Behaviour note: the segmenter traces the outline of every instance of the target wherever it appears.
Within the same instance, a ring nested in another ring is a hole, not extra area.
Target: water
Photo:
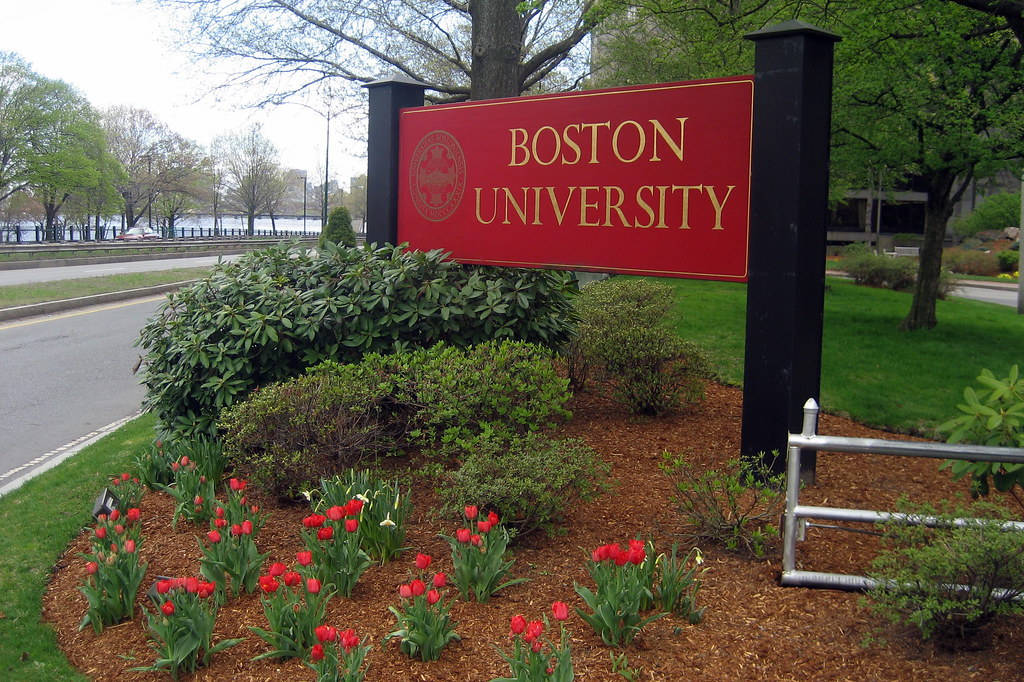
[[[319,216],[307,216],[304,222],[301,216],[277,217],[273,223],[269,217],[258,217],[255,222],[256,236],[273,236],[274,225],[279,236],[319,235],[321,224]],[[211,216],[190,216],[175,223],[175,237],[182,238],[214,237],[214,224]],[[18,226],[0,225],[0,242],[11,243],[35,243],[41,236],[43,230],[33,223],[23,223]],[[246,217],[239,215],[222,215],[220,219],[219,236],[245,236],[247,230]],[[65,225],[58,228],[58,235],[64,237],[59,241],[82,241],[82,232],[78,226]],[[103,239],[110,240],[120,233],[120,221],[105,224]],[[144,217],[137,222],[136,227],[149,227],[148,221]],[[153,229],[165,235],[167,233],[154,220]],[[89,241],[95,241],[95,236],[90,229]],[[362,226],[356,226],[357,232]]]

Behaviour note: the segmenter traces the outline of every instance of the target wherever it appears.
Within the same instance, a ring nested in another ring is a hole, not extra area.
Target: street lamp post
[[[302,220],[303,230],[303,234],[305,237],[306,229],[307,198],[307,182],[308,172],[304,172],[303,179],[303,213]]]
[[[323,199],[322,222],[322,231],[326,230],[328,218],[329,174],[329,157],[330,127],[331,113],[329,108],[326,114],[326,134],[325,157],[324,195]]]

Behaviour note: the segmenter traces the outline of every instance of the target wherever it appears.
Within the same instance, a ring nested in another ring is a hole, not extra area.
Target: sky
[[[119,104],[149,110],[174,131],[206,147],[217,136],[245,129],[254,122],[263,124],[263,132],[278,148],[282,166],[307,171],[312,178],[322,175],[327,128],[325,117],[301,106],[287,105],[259,110],[250,109],[244,93],[210,94],[214,86],[221,83],[208,66],[193,64],[174,42],[175,29],[172,14],[129,0],[0,0],[0,50],[18,53],[38,74],[70,83],[98,109]],[[343,139],[342,127],[335,119],[331,125],[330,175],[347,188],[348,178],[365,172],[365,144]]]

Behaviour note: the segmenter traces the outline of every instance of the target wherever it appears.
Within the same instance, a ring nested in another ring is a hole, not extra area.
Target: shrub
[[[438,491],[445,509],[451,513],[468,505],[476,505],[495,510],[503,521],[521,535],[542,528],[551,530],[578,501],[590,499],[601,489],[609,468],[590,447],[575,439],[555,440],[541,434],[534,433],[519,437],[489,432],[460,444],[463,449],[461,466],[448,475],[445,486]]]
[[[330,371],[325,369],[256,391],[247,399],[224,411],[220,420],[226,454],[235,473],[249,480],[259,488],[284,499],[294,499],[314,482],[360,464],[364,459],[381,454],[396,446],[387,411],[387,398],[378,385],[368,382],[358,366],[331,365]]]
[[[785,478],[783,474],[773,475],[768,466],[761,462],[741,464],[739,460],[729,460],[724,471],[708,470],[698,474],[681,456],[665,452],[661,468],[673,482],[678,495],[676,499],[681,511],[692,523],[692,539],[710,541],[731,551],[759,558],[765,556],[776,533],[775,523],[782,511],[785,501]]]
[[[968,216],[954,220],[951,225],[954,232],[961,237],[969,237],[986,230],[1001,230],[1008,226],[1018,225],[1020,214],[1020,193],[1004,193],[985,198]]]
[[[1000,271],[1003,272],[1013,272],[1019,270],[1020,256],[1018,251],[1011,250],[1007,249],[996,253]]]
[[[320,248],[324,247],[325,243],[329,241],[340,246],[351,247],[356,247],[356,236],[352,226],[351,217],[347,208],[343,206],[339,206],[331,211],[325,228],[321,233],[318,244]]]
[[[909,247],[922,247],[924,240],[924,235],[919,233],[895,233],[893,236],[893,240],[894,246]]]
[[[943,257],[945,265],[955,273],[973,275],[994,276],[1000,272],[1000,261],[996,255],[988,252],[958,249],[947,249]]]
[[[923,525],[888,524],[884,526],[883,549],[873,564],[872,576],[878,583],[869,593],[872,610],[891,621],[915,626],[925,640],[935,635],[940,644],[957,648],[974,644],[981,629],[998,615],[1024,612],[1024,605],[1014,600],[1024,594],[1024,546],[1018,531],[1004,529],[1003,524],[1010,517],[1004,508],[977,502],[968,509],[957,508],[938,515],[938,527],[930,528]],[[904,510],[921,517],[935,515],[935,510],[925,506],[909,508],[904,504]],[[968,519],[960,525],[952,523],[958,517]]]
[[[566,351],[570,382],[574,389],[582,389],[592,373],[597,373],[610,384],[613,397],[633,413],[659,415],[703,398],[702,376],[706,373],[707,362],[698,348],[680,339],[663,325],[673,305],[671,289],[664,285],[640,279],[614,278],[586,285],[575,300],[579,319],[577,334]]]
[[[997,379],[990,370],[984,368],[976,380],[982,385],[978,391],[969,386],[964,389],[964,402],[956,407],[962,414],[945,422],[938,427],[939,432],[949,432],[948,443],[968,442],[982,445],[1024,448],[1024,379],[1020,375],[1018,365],[1013,365],[1004,379]],[[986,495],[990,488],[990,477],[997,490],[1007,491],[1016,486],[1024,487],[1024,464],[977,461],[950,460],[942,465],[951,469],[956,480],[970,474],[974,491]]]
[[[408,252],[395,246],[352,248],[338,247],[329,242],[316,255],[287,244],[249,253],[233,263],[218,265],[207,279],[173,293],[143,329],[138,344],[147,351],[143,382],[147,386],[146,407],[155,410],[161,429],[182,434],[213,433],[217,411],[238,401],[254,388],[299,375],[303,369],[328,359],[350,363],[371,352],[389,353],[444,342],[464,347],[495,338],[520,339],[556,348],[569,338],[573,317],[569,293],[576,286],[565,273],[462,266],[447,260],[441,252]]]
[[[883,255],[877,255],[866,250],[861,252],[845,256],[841,259],[839,267],[851,277],[857,285],[861,285],[898,290],[903,290],[912,287],[915,280],[917,260],[909,258],[894,258]]]

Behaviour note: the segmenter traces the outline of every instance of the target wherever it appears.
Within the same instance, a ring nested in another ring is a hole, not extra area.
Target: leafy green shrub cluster
[[[883,254],[875,254],[862,244],[851,244],[844,248],[838,267],[845,272],[859,285],[890,289],[900,291],[912,288],[916,280],[918,261],[913,258],[887,256]],[[945,267],[940,274],[939,289],[939,298],[946,298],[955,286],[953,276]]]
[[[253,252],[235,262],[218,266],[208,278],[173,294],[143,329],[138,343],[147,353],[143,380],[148,390],[145,405],[156,413],[162,429],[178,435],[213,432],[217,413],[254,389],[301,373],[303,369],[329,359],[350,363],[371,352],[389,353],[444,342],[463,347],[495,338],[519,339],[557,348],[569,338],[574,318],[569,294],[576,286],[567,274],[550,271],[465,267],[446,259],[442,252],[409,252],[395,246],[347,248],[328,242],[315,254],[287,244]]]
[[[571,384],[575,389],[582,389],[592,376],[610,383],[613,397],[636,414],[658,415],[698,401],[703,397],[703,377],[707,371],[707,363],[703,354],[696,346],[681,339],[664,325],[673,304],[671,287],[641,279],[612,278],[584,286],[575,302],[579,319],[576,336],[567,349],[567,362]]]
[[[996,253],[1000,272],[1014,272],[1019,270],[1020,258],[1019,251],[1007,249]]]
[[[943,256],[944,265],[954,272],[962,274],[990,276],[997,275],[1000,271],[1000,261],[996,254],[990,252],[953,248],[946,250]]]
[[[446,511],[459,511],[467,505],[475,505],[496,511],[504,523],[513,528],[521,535],[540,529],[551,530],[576,503],[590,499],[601,490],[610,469],[594,450],[578,439],[553,439],[537,432],[517,437],[506,432],[489,431],[461,442],[461,466],[447,475],[439,493]]]
[[[1016,226],[1020,219],[1020,193],[1004,193],[985,198],[969,216],[952,221],[951,226],[954,232],[961,237],[969,237],[986,230],[1001,230],[1008,226]]]
[[[988,369],[983,369],[977,380],[980,385],[979,389],[969,386],[964,389],[964,401],[956,407],[962,414],[941,424],[938,430],[949,434],[948,443],[968,442],[981,445],[1024,448],[1024,380],[1017,365],[1012,365],[1006,377],[999,379]],[[986,495],[990,488],[990,479],[998,491],[1008,491],[1017,486],[1024,488],[1024,464],[997,462],[950,460],[942,465],[950,468],[957,479],[970,474],[974,491]]]
[[[776,524],[785,504],[785,474],[773,474],[763,461],[742,463],[738,460],[730,460],[723,471],[708,469],[700,473],[680,455],[665,452],[661,468],[673,482],[677,495],[675,499],[682,513],[690,522],[692,539],[696,541],[710,541],[731,551],[758,558],[766,556],[777,534]]]
[[[389,355],[370,354],[355,364],[322,363],[301,377],[262,388],[224,412],[221,421],[227,455],[236,471],[274,494],[292,498],[323,476],[335,475],[366,460],[416,445],[429,448],[454,448],[459,441],[493,429],[514,433],[526,433],[538,430],[568,416],[566,381],[555,372],[549,351],[531,344],[506,340],[489,342],[465,350],[443,345]]]
[[[981,629],[999,615],[1024,613],[1024,603],[1014,600],[1024,594],[1024,545],[1020,532],[1002,528],[1009,516],[1004,508],[977,502],[969,508],[948,509],[941,514],[926,506],[912,508],[902,505],[905,511],[919,517],[936,517],[936,526],[889,524],[884,525],[883,549],[873,564],[872,576],[878,583],[869,593],[871,609],[892,622],[916,626],[924,640],[934,636],[940,645],[956,648],[977,646]],[[964,524],[953,524],[953,518],[967,518]]]
[[[320,236],[318,245],[321,249],[328,241],[340,246],[351,247],[356,246],[356,236],[352,225],[350,213],[346,207],[340,205],[329,213],[327,224]]]

